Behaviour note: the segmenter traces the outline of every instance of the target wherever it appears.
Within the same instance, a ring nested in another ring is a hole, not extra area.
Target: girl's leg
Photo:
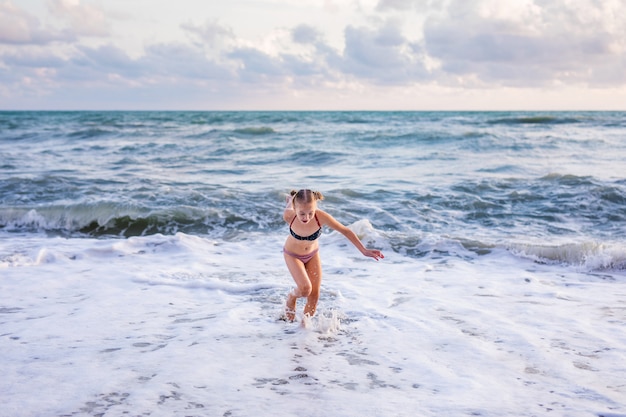
[[[286,318],[291,321],[295,320],[295,310],[297,299],[301,297],[308,297],[312,290],[312,285],[308,275],[304,264],[299,260],[289,255],[284,254],[284,258],[287,266],[297,286],[295,290],[288,294],[286,304]]]
[[[319,251],[305,266],[306,271],[311,285],[311,290],[307,298],[307,302],[304,310],[304,314],[313,317],[315,313],[319,297],[322,278],[321,258],[320,258]]]

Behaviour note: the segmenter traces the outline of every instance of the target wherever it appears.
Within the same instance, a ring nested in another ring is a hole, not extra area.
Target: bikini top
[[[290,232],[293,237],[298,240],[314,241],[314,240],[318,239],[321,234],[322,230],[322,228],[316,214],[314,215],[315,219],[319,227],[317,231],[310,235],[304,237],[297,234],[293,231],[291,227],[297,216],[293,218],[293,219],[290,224]]]

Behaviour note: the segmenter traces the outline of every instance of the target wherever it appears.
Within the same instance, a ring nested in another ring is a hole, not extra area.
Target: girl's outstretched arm
[[[353,231],[336,220],[329,214],[320,210],[317,210],[318,217],[322,223],[344,235],[364,256],[370,257],[376,260],[383,259],[384,255],[381,251],[373,249],[369,249],[364,246],[358,237]]]

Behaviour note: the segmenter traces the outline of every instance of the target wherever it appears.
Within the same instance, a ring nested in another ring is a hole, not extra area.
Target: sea
[[[0,416],[224,416],[301,416],[305,417],[398,416],[536,416],[625,417],[626,409],[626,112],[312,112],[72,111],[68,112],[2,111],[0,119]],[[299,301],[296,323],[281,321],[286,295],[294,286],[281,252],[289,230],[282,217],[286,194],[305,187],[325,194],[318,206],[352,229],[367,247],[383,250],[385,258],[378,261],[365,257],[341,234],[325,227],[320,240],[323,280],[317,315],[302,317],[303,300]]]

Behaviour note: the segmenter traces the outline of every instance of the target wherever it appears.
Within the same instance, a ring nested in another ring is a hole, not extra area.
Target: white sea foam
[[[157,235],[123,240],[70,239],[29,236],[0,240],[0,324],[1,416],[121,415],[270,416],[280,415],[335,416],[430,416],[453,415],[511,416],[560,415],[577,416],[626,414],[626,276],[620,271],[594,273],[567,266],[534,263],[503,250],[484,256],[435,256],[415,260],[391,251],[380,263],[366,258],[332,234],[324,235],[322,254],[325,275],[317,316],[300,324],[302,299],[296,324],[279,321],[285,295],[293,285],[280,256],[281,239],[269,237],[269,241],[220,242],[180,233],[174,236]]]
[[[588,271],[599,270],[605,270],[626,269],[626,246],[621,242],[610,242],[584,241],[582,242],[561,244],[557,245],[535,244],[519,244],[511,245],[512,252],[524,257],[532,259],[538,262],[545,262],[572,265]]]

